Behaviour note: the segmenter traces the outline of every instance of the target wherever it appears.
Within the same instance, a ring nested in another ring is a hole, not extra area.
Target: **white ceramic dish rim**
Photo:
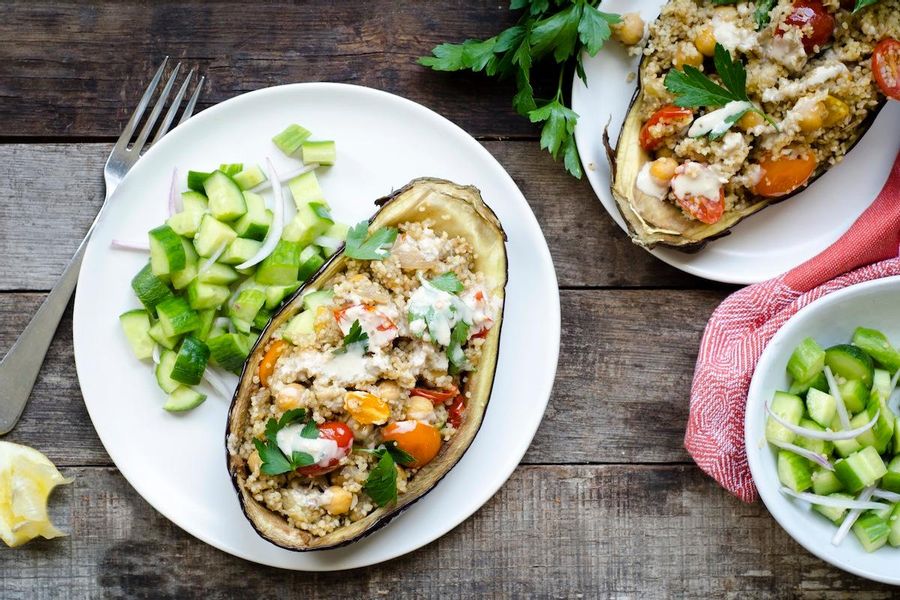
[[[293,89],[311,89],[372,95],[380,101],[396,103],[435,122],[436,126],[450,130],[501,177],[504,186],[515,191],[513,201],[522,202],[526,208],[528,223],[539,236],[538,250],[541,260],[550,266],[547,283],[556,291],[544,315],[550,329],[549,336],[557,341],[544,354],[549,371],[540,388],[534,390],[534,397],[542,400],[539,407],[542,416],[546,409],[555,379],[558,362],[561,325],[558,285],[550,253],[536,218],[518,187],[499,162],[479,143],[455,123],[428,108],[408,99],[381,90],[350,84],[323,82],[311,82],[274,86],[245,93],[204,110],[180,127],[182,135],[204,121],[214,119],[223,108],[249,102],[268,94],[288,93]],[[528,448],[543,418],[536,418],[530,428],[521,431],[518,445],[508,450],[495,464],[493,482],[475,488],[479,493],[473,492],[466,511],[458,520],[448,520],[444,525],[413,544],[388,551],[376,560],[355,562],[337,568],[321,565],[314,569],[292,566],[287,567],[263,561],[234,547],[226,547],[190,523],[171,517],[147,497],[147,491],[139,480],[120,469],[121,473],[137,492],[160,513],[191,535],[221,550],[253,562],[296,570],[337,571],[377,564],[411,552],[441,537],[471,516],[498,491],[515,470]],[[79,293],[83,288],[80,284],[76,290],[73,324],[73,337],[75,341],[75,360],[80,386],[85,369],[85,359],[78,360],[77,341],[83,334],[78,323],[85,293]],[[117,466],[123,458],[108,446],[101,431],[94,425],[102,444]],[[93,253],[109,251],[106,247],[100,247],[92,241],[86,251],[84,264],[89,264]],[[149,150],[143,159],[166,150],[164,141]],[[85,402],[91,421],[96,422],[89,402]]]
[[[802,326],[805,320],[817,313],[858,295],[884,288],[884,293],[900,294],[900,276],[892,276],[853,285],[819,298],[800,310],[787,321],[772,338],[760,357],[749,388],[745,424],[745,440],[748,462],[754,483],[766,508],[784,530],[797,542],[811,553],[826,562],[855,575],[887,584],[900,585],[900,570],[893,576],[868,570],[843,561],[827,551],[833,547],[829,544],[814,543],[806,532],[798,527],[790,518],[798,508],[779,491],[779,486],[763,466],[759,452],[753,452],[765,432],[754,424],[763,420],[755,412],[764,411],[765,398],[774,390],[764,389],[763,374],[772,369],[784,369],[783,363],[775,361],[780,341],[790,335],[793,329]],[[851,543],[856,540],[847,539],[844,543]],[[806,332],[814,337],[816,332]]]

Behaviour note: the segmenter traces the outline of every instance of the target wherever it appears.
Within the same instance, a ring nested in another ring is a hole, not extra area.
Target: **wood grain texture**
[[[76,482],[59,490],[52,504],[54,517],[70,538],[33,542],[17,550],[12,561],[8,550],[0,550],[0,597],[9,600],[37,598],[185,598],[282,597],[287,589],[297,598],[523,598],[745,598],[764,599],[819,598],[889,599],[895,591],[843,573],[819,561],[790,540],[761,505],[746,505],[722,492],[693,466],[626,467],[622,466],[523,466],[479,512],[442,538],[420,550],[382,565],[340,573],[298,573],[257,566],[220,552],[189,536],[150,508],[112,468],[64,468]]]
[[[477,136],[538,136],[535,127],[512,110],[513,83],[491,81],[482,75],[435,73],[415,63],[439,43],[489,37],[516,21],[506,2],[428,2],[380,0],[349,6],[343,3],[265,1],[248,4],[238,1],[211,3],[198,0],[187,2],[127,0],[106,3],[39,0],[6,0],[0,24],[0,135],[9,136],[118,136],[151,73],[166,55],[199,69],[207,78],[201,108],[249,91],[280,84],[309,81],[331,81],[358,84],[402,94],[440,112]]]
[[[545,418],[524,460],[528,463],[654,463],[690,460],[681,444],[687,417],[688,396],[696,350],[708,314],[723,296],[719,291],[667,291],[569,290],[561,293],[563,328],[557,380]],[[5,439],[35,445],[60,465],[106,465],[111,464],[88,418],[77,382],[71,338],[71,312],[67,312],[20,423]],[[41,294],[0,294],[0,355],[7,350],[42,298]]]
[[[62,271],[101,206],[104,193],[102,169],[112,145],[100,144],[19,144],[0,145],[0,198],[6,199],[0,206],[0,255],[0,290],[48,290]],[[532,141],[486,142],[486,146],[510,173],[528,200],[543,230],[552,254],[560,286],[668,287],[718,287],[675,270],[634,245],[605,212],[587,182],[573,179]]]

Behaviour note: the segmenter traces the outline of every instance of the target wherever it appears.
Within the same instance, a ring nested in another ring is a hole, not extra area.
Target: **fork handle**
[[[79,271],[91,231],[89,230],[59,279],[7,354],[0,362],[0,435],[6,434],[15,426],[25,407],[51,342],[77,282]]]

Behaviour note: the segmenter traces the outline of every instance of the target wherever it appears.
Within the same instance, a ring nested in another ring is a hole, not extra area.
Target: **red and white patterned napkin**
[[[729,491],[745,501],[752,503],[758,496],[750,474],[744,440],[744,418],[748,388],[757,362],[763,350],[780,327],[801,308],[826,294],[860,282],[900,274],[898,251],[900,244],[900,154],[898,154],[884,188],[874,202],[854,223],[846,233],[822,253],[779,277],[741,289],[722,302],[712,314],[702,339],[692,386],[689,418],[685,439],[685,447],[700,467]]]

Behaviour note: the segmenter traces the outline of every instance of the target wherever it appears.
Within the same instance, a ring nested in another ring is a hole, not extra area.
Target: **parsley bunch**
[[[474,72],[485,72],[488,76],[514,79],[517,91],[512,102],[515,110],[535,123],[542,123],[541,145],[556,159],[562,151],[565,169],[579,179],[583,174],[573,135],[578,115],[565,105],[563,97],[563,79],[567,66],[574,62],[574,68],[582,80],[586,81],[582,60],[582,50],[591,56],[596,55],[611,34],[610,25],[620,22],[619,15],[602,12],[596,8],[598,0],[510,0],[510,10],[524,10],[517,24],[486,40],[467,40],[459,44],[441,44],[432,49],[432,56],[420,57],[419,64],[438,71],[470,70]],[[551,56],[560,68],[556,95],[550,100],[535,98],[531,80],[533,64]]]
[[[396,500],[397,496],[396,477],[397,479],[396,463],[406,466],[412,465],[415,461],[412,456],[398,447],[396,442],[390,441],[375,449],[370,449],[358,447],[356,450],[370,453],[377,457],[378,463],[371,469],[363,488],[378,506],[382,507]]]
[[[289,410],[282,415],[280,419],[270,418],[265,426],[265,440],[254,439],[253,442],[262,460],[260,471],[267,475],[276,475],[286,473],[315,463],[314,457],[308,453],[296,451],[289,457],[284,454],[277,444],[276,437],[278,432],[285,427],[296,422],[303,422],[306,418],[306,410],[301,408]],[[303,437],[309,439],[318,439],[319,431],[315,421],[309,420],[299,434]]]

